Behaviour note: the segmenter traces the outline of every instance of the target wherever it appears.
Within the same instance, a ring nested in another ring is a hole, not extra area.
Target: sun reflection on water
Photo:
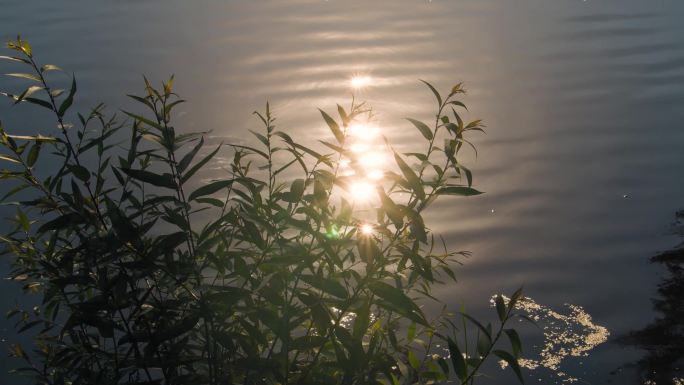
[[[344,159],[339,163],[341,175],[349,177],[347,190],[351,199],[356,203],[368,204],[374,201],[377,196],[376,188],[381,183],[385,173],[384,169],[388,159],[385,148],[381,140],[381,129],[371,121],[371,115],[370,110],[365,117],[365,121],[360,119],[352,121],[346,129],[346,142],[349,150],[348,159]],[[354,91],[369,86],[372,82],[371,76],[358,74],[351,77],[350,86]]]
[[[375,192],[375,187],[370,183],[362,179],[352,182],[349,188],[349,191],[353,200],[358,203],[363,203],[368,202],[374,198]]]
[[[364,88],[368,86],[372,83],[372,79],[370,76],[364,75],[354,75],[350,80],[350,86],[354,89],[359,89]]]
[[[341,175],[350,177],[349,187],[348,191],[352,199],[357,203],[367,203],[372,202],[377,195],[376,188],[382,181],[388,161],[387,149],[379,141],[380,136],[378,127],[374,125],[356,123],[350,125],[348,139],[349,141],[350,159],[346,159],[340,162],[341,171]]]

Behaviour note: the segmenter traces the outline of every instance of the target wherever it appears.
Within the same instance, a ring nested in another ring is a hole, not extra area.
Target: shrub
[[[52,114],[57,121],[58,135],[17,136],[0,129],[3,167],[0,178],[14,182],[1,201],[20,195],[11,231],[0,239],[15,265],[10,278],[24,282],[24,289],[43,298],[39,307],[11,311],[20,333],[31,329],[35,337],[32,352],[15,345],[12,354],[28,362],[20,371],[42,384],[405,384],[441,382],[456,377],[461,384],[472,383],[483,361],[493,352],[508,362],[522,381],[517,359],[521,349],[517,332],[506,328],[520,290],[507,302],[497,296],[498,329],[467,316],[447,313],[429,319],[420,306],[434,299],[430,288],[455,277],[453,262],[459,253],[449,252],[424,223],[422,214],[438,197],[476,195],[471,172],[457,161],[467,133],[483,129],[479,120],[464,124],[456,109],[466,107],[455,98],[465,92],[459,84],[444,98],[427,82],[438,104],[434,126],[409,118],[426,144],[425,152],[404,154],[391,150],[397,172],[387,171],[371,192],[374,200],[362,210],[348,198],[352,183],[366,172],[349,146],[349,125],[369,119],[369,108],[353,102],[348,109],[338,106],[338,119],[320,111],[336,141],[321,141],[327,153],[306,147],[276,127],[268,103],[264,112],[254,112],[265,129],[254,133],[260,147],[232,144],[205,151],[201,134],[177,132],[172,123],[173,109],[183,102],[173,91],[173,77],[156,90],[146,79],[143,95],[131,97],[149,112],[141,115],[125,112],[128,120],[106,117],[102,104],[84,116],[70,111],[76,92],[76,79],[63,94],[45,80],[55,65],[38,65],[28,43],[20,38],[7,45],[19,56],[2,56],[30,70],[9,75],[29,80],[32,85],[18,95],[4,94],[17,103],[30,103]],[[233,155],[226,175],[193,187],[192,178],[225,147]],[[512,351],[492,350],[503,333],[510,339]],[[479,341],[468,349],[466,330],[472,324]],[[436,341],[448,344],[450,355],[436,354]],[[38,156],[52,149],[48,164]],[[52,171],[52,175],[42,179],[36,170]],[[342,167],[349,167],[355,175],[343,175]],[[116,141],[127,137],[125,150]]]

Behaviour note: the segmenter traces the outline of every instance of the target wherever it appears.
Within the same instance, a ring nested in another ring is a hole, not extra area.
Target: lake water
[[[610,331],[610,340],[589,351],[589,357],[564,359],[559,371],[540,369],[529,371],[528,383],[555,383],[568,379],[557,374],[560,370],[589,384],[641,384],[636,370],[620,367],[643,356],[640,350],[612,342],[616,338],[643,327],[656,317],[650,302],[666,272],[647,258],[680,242],[669,230],[675,211],[684,207],[684,22],[684,3],[672,1],[614,0],[447,0],[339,1],[307,0],[285,1],[39,1],[3,0],[0,15],[0,37],[9,38],[20,33],[32,43],[41,60],[75,72],[79,81],[78,106],[82,110],[103,100],[113,111],[133,105],[124,95],[141,91],[143,73],[156,82],[175,73],[177,90],[187,101],[176,123],[184,131],[212,130],[212,140],[241,140],[247,128],[260,128],[251,113],[270,100],[281,127],[308,141],[328,135],[316,107],[327,109],[350,101],[349,79],[354,75],[370,76],[372,82],[355,96],[373,105],[378,126],[400,148],[408,148],[414,130],[404,116],[428,120],[434,113],[432,95],[417,79],[426,79],[445,91],[458,82],[465,82],[470,118],[483,118],[488,132],[472,138],[480,154],[464,161],[475,174],[474,185],[487,194],[476,197],[444,200],[431,210],[425,221],[445,237],[453,250],[470,250],[473,254],[460,270],[459,284],[438,290],[437,295],[454,308],[463,298],[474,313],[494,315],[485,307],[492,293],[509,293],[523,284],[527,295],[549,309],[569,314],[565,303],[581,306],[597,324]],[[45,122],[21,108],[1,104],[0,116],[8,130],[37,129]],[[491,366],[481,384],[512,384],[514,376]],[[14,303],[13,288],[2,299],[5,308]],[[6,330],[2,343],[4,347],[16,337]],[[4,78],[1,89],[15,85]]]

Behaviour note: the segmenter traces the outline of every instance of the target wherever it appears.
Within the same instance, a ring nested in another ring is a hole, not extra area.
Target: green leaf
[[[479,336],[477,343],[477,351],[479,355],[484,357],[489,350],[492,346],[492,341],[490,337],[491,333],[480,333]]]
[[[485,334],[491,341],[491,335],[490,331],[486,328],[477,320],[464,312],[461,312],[461,315],[468,320],[477,326],[483,334]]]
[[[459,106],[467,110],[467,108],[465,104],[459,101],[451,100],[453,101],[448,102],[448,104],[450,104],[454,105]]]
[[[504,303],[503,299],[501,295],[497,295],[495,298],[495,305],[498,316],[500,321],[503,322],[506,318],[506,307]]]
[[[427,243],[427,232],[425,226],[424,221],[421,215],[416,211],[407,207],[403,210],[410,222],[409,224],[412,236],[416,239],[423,243]]]
[[[343,144],[345,141],[344,133],[340,130],[339,126],[335,121],[334,119],[330,117],[327,113],[320,109],[319,110],[323,117],[325,121],[331,130],[336,139],[337,139],[338,143]]]
[[[22,101],[28,102],[45,108],[51,110],[53,109],[53,106],[47,101],[41,99],[30,97],[25,97]]]
[[[437,192],[438,195],[448,195],[469,196],[479,195],[483,193],[471,187],[461,186],[447,186],[438,189]]]
[[[29,151],[29,153],[27,159],[27,164],[30,168],[31,167],[35,164],[38,158],[41,148],[43,142],[39,141],[36,141]]]
[[[23,211],[18,208],[17,208],[16,212],[17,214],[16,216],[23,230],[28,233],[30,228],[30,221],[29,219]]]
[[[432,140],[433,138],[433,134],[431,129],[425,124],[417,120],[410,118],[405,118],[409,121],[414,125],[427,140]]]
[[[65,99],[61,104],[58,110],[58,114],[60,117],[64,116],[64,115],[71,105],[72,105],[74,96],[77,90],[75,76],[72,76],[72,84],[69,93]]]
[[[425,195],[423,187],[420,179],[404,160],[400,157],[398,153],[394,152],[395,160],[400,169],[414,192],[418,198],[422,200],[425,199]]]
[[[37,231],[38,235],[39,234],[52,230],[60,230],[65,229],[71,226],[82,222],[81,216],[76,213],[67,213],[56,218],[50,221],[43,224]]]
[[[68,165],[67,167],[71,173],[77,177],[79,179],[83,181],[88,181],[90,178],[90,172],[84,167],[80,165]]]
[[[504,331],[507,335],[511,344],[512,348],[513,354],[516,358],[519,358],[522,352],[522,345],[521,340],[516,330],[514,329],[505,329]]]
[[[159,130],[163,130],[163,126],[153,121],[142,116],[131,113],[126,111],[121,111],[125,114],[139,121]]]
[[[157,186],[166,188],[175,189],[178,187],[171,175],[167,174],[160,175],[150,172],[143,170],[138,170],[125,168],[121,168],[122,171],[131,177],[137,180]]]
[[[461,381],[465,380],[467,376],[467,368],[465,360],[456,342],[449,337],[448,336],[447,340],[450,356],[454,370],[456,374]]]
[[[350,120],[350,119],[343,107],[338,104],[337,103],[338,114],[339,114],[344,126],[346,126],[349,124]]]
[[[326,277],[312,275],[302,274],[300,279],[314,287],[339,298],[346,299],[348,294],[347,291],[343,285],[335,279]]]
[[[381,200],[382,208],[388,217],[393,223],[397,229],[401,228],[403,225],[403,218],[404,216],[399,206],[392,201],[382,188],[378,188],[377,190]]]
[[[59,67],[55,65],[49,64],[44,64],[40,69],[41,72],[56,71],[61,71],[63,70]]]
[[[427,322],[425,321],[421,310],[402,290],[383,282],[375,281],[377,282],[371,282],[368,286],[371,291],[380,298],[381,298],[393,305],[399,313],[407,316],[422,324],[427,326]]]
[[[203,186],[194,191],[189,195],[188,200],[191,201],[199,197],[203,196],[210,195],[218,191],[231,186],[233,183],[233,179],[227,180],[216,181]]]
[[[290,198],[291,198],[293,202],[298,202],[301,198],[302,197],[305,190],[305,183],[304,179],[297,179],[292,182],[290,189]]]
[[[192,330],[197,324],[199,320],[199,315],[192,314],[179,322],[168,326],[157,331],[153,336],[154,342],[160,342],[172,339]]]
[[[314,197],[317,203],[318,203],[322,205],[326,203],[328,198],[327,190],[323,184],[319,179],[315,179],[314,184]]]
[[[125,215],[111,199],[105,197],[105,202],[107,209],[107,215],[111,221],[114,230],[118,236],[119,240],[123,243],[130,241],[136,241],[137,244],[139,240],[139,232],[135,225]]]
[[[420,366],[420,362],[417,357],[413,350],[409,350],[408,353],[408,360],[410,365],[413,369],[418,370]]]
[[[197,198],[196,201],[200,203],[203,203],[212,205],[220,208],[224,207],[225,203],[225,202],[218,199],[210,198]]]
[[[187,241],[187,234],[183,231],[179,231],[181,232],[176,232],[162,237],[160,241],[157,245],[158,249],[163,251],[172,250]]]
[[[204,138],[202,137],[196,146],[183,157],[180,162],[179,162],[177,167],[179,172],[181,173],[189,166],[191,162],[203,145],[204,143]]]
[[[8,198],[17,193],[27,188],[31,187],[30,185],[26,184],[21,184],[16,186],[10,190],[1,198],[0,197],[0,201],[4,201]]]
[[[310,350],[318,347],[324,344],[327,340],[324,336],[302,336],[295,339],[290,343],[289,347],[293,350]]]
[[[344,148],[331,143],[326,141],[320,140],[319,142],[330,148],[335,151],[341,154],[345,154],[346,152]]]
[[[512,295],[510,300],[508,306],[509,311],[511,311],[515,306],[522,296],[522,291],[523,291],[522,287],[518,289],[512,294]]]
[[[354,321],[353,329],[352,334],[354,338],[360,338],[364,336],[368,330],[370,319],[370,307],[371,305],[369,301],[364,301],[360,308],[355,311],[357,315]]]
[[[30,61],[22,58],[8,56],[0,55],[0,60],[5,60],[19,62],[27,64],[30,64]]]
[[[416,325],[418,325],[414,322],[411,322],[407,330],[407,339],[410,343],[411,340],[412,342],[415,337],[416,329]]]
[[[221,148],[221,143],[216,149],[206,156],[196,164],[186,173],[181,176],[181,184],[186,182],[199,170],[208,162],[212,159]]]
[[[442,106],[442,99],[439,93],[431,84],[424,80],[419,80],[422,82],[426,85],[428,86],[428,87],[432,92],[436,98],[438,103],[439,108],[443,107]]]
[[[7,73],[6,76],[21,78],[27,79],[38,82],[40,83],[41,81],[40,77],[34,74],[26,73]]]
[[[7,161],[14,163],[20,164],[22,163],[18,160],[14,158],[8,156],[0,155],[0,160],[4,160]]]
[[[9,137],[16,140],[27,140],[34,141],[53,142],[58,141],[58,139],[53,137],[49,137],[43,136],[39,134],[39,135],[34,136],[14,135],[6,135]]]
[[[509,353],[505,351],[499,350],[494,350],[493,353],[508,363],[512,369],[515,373],[519,381],[524,384],[524,381],[519,364],[516,358]]]
[[[468,183],[468,187],[472,187],[472,173],[469,169],[462,166],[459,166],[460,169],[463,170],[466,175],[467,183]]]
[[[15,104],[20,102],[24,100],[25,98],[29,97],[34,93],[36,92],[44,89],[44,87],[40,86],[30,86],[25,90],[18,96],[17,96],[15,100]]]

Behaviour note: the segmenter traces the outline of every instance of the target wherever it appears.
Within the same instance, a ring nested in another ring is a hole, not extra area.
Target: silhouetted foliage
[[[370,115],[365,105],[352,103],[348,110],[338,105],[337,118],[320,111],[336,141],[321,141],[327,152],[306,147],[276,127],[268,103],[264,112],[255,112],[264,129],[253,133],[259,145],[230,144],[205,150],[201,134],[177,132],[172,123],[174,107],[183,102],[173,91],[173,77],[156,90],[146,79],[143,95],[130,95],[147,113],[125,112],[126,120],[106,116],[102,104],[84,116],[70,111],[77,90],[75,77],[65,92],[51,87],[46,78],[57,66],[37,64],[29,44],[19,38],[7,45],[18,56],[2,56],[29,71],[9,74],[32,82],[21,94],[4,94],[16,103],[30,103],[57,120],[57,134],[13,135],[0,127],[1,161],[0,179],[11,184],[1,201],[17,196],[13,230],[0,238],[15,267],[10,278],[24,283],[25,290],[43,297],[39,307],[11,311],[20,332],[32,330],[36,345],[27,350],[16,344],[12,353],[27,362],[19,371],[41,384],[405,384],[447,381],[450,376],[471,385],[483,361],[492,353],[506,360],[522,381],[517,359],[522,348],[516,331],[507,327],[520,291],[507,303],[496,297],[497,327],[485,325],[465,314],[444,313],[429,319],[420,306],[432,298],[431,287],[455,276],[453,261],[461,254],[449,252],[424,223],[422,213],[436,199],[446,195],[475,195],[471,172],[456,160],[469,132],[482,129],[480,121],[464,123],[456,109],[466,107],[455,98],[465,92],[458,84],[444,98],[427,82],[437,102],[436,120],[432,126],[410,119],[427,145],[424,153],[393,153],[397,172],[388,171],[373,192],[375,203],[363,211],[372,221],[363,220],[353,202],[345,198],[352,179],[339,173],[340,162],[346,160],[358,176],[366,172],[348,147],[348,126]],[[197,184],[192,178],[222,150],[231,153],[226,174]],[[450,356],[434,355],[437,340],[449,345]],[[510,352],[494,348],[505,333],[513,347]],[[43,179],[35,172],[43,166],[55,173]],[[467,339],[478,338],[468,349]]]
[[[684,243],[675,248],[657,255],[650,258],[651,262],[661,264],[667,269],[668,275],[658,286],[658,298],[653,299],[653,307],[658,316],[655,320],[643,329],[631,332],[617,341],[622,344],[636,346],[648,352],[635,365],[639,371],[639,384],[649,380],[659,384],[673,384],[673,378],[681,377],[684,373]],[[681,234],[684,229],[684,210],[676,214],[677,221],[675,225],[677,232]]]

